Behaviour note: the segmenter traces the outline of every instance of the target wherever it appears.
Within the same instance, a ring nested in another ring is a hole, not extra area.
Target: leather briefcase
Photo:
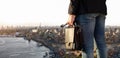
[[[83,47],[83,37],[82,30],[80,26],[77,26],[73,27],[69,27],[65,28],[65,46],[67,50],[81,50]]]

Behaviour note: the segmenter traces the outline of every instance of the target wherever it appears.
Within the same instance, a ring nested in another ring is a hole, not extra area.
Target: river
[[[49,55],[50,50],[46,47],[41,44],[42,43],[38,43],[36,42],[31,40],[30,43],[27,39],[26,41],[23,37],[0,37],[0,58],[46,58],[44,57],[48,58],[50,57],[46,57]]]

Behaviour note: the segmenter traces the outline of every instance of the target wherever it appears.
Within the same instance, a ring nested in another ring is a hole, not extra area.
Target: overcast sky
[[[0,25],[15,25],[13,26],[20,25],[27,25],[25,26],[34,25],[40,25],[38,24],[47,25],[60,25],[66,23],[66,22],[68,18],[68,13],[67,15],[69,0],[0,0]],[[120,0],[107,0],[108,14],[106,20],[106,25],[120,25],[120,18],[119,20],[120,14],[120,9],[119,4],[120,6]]]

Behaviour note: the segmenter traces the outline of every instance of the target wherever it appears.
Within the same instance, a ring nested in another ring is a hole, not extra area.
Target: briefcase
[[[66,49],[74,49],[75,48],[74,37],[74,27],[69,27],[71,28],[65,28],[65,45]]]
[[[82,50],[83,46],[83,35],[81,27],[77,26],[73,27],[71,27],[65,28],[65,46],[67,50]]]

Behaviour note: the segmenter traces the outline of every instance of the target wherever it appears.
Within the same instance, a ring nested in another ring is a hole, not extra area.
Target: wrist
[[[70,15],[69,13],[69,18],[73,24],[74,21],[76,16],[74,15]]]

